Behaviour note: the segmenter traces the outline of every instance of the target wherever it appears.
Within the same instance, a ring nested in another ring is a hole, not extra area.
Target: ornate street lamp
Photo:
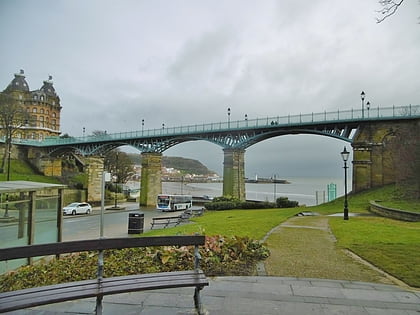
[[[368,119],[370,117],[369,113],[370,107],[370,103],[369,100],[366,104],[367,109],[368,113]]]
[[[361,93],[362,109],[362,118],[364,118],[364,105],[365,93],[363,90]]]
[[[142,134],[143,136],[144,128],[144,119],[142,119]]]
[[[230,117],[231,111],[230,106],[227,110],[228,118],[228,128],[230,128]]]
[[[119,179],[118,172],[119,164],[118,166],[119,161],[118,161],[119,156],[119,152],[116,152],[115,167],[115,195],[114,193],[115,201],[114,208],[117,209],[117,201],[118,185]]]
[[[246,127],[248,127],[248,116],[246,113],[245,115]]]
[[[351,153],[346,150],[346,147],[343,148],[345,149],[341,152],[341,156],[344,162],[344,188],[345,192],[344,209],[344,220],[348,220],[349,219],[348,212],[347,190],[347,167],[348,169],[347,162],[350,154]]]

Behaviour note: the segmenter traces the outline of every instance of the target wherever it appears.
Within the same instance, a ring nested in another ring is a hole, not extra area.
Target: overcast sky
[[[141,129],[141,120],[145,119],[145,129],[176,126],[227,120],[227,108],[231,107],[231,121],[243,119],[245,114],[251,118],[361,108],[360,93],[363,89],[372,107],[414,104],[420,104],[420,6],[418,0],[406,0],[395,16],[378,25],[375,20],[380,7],[377,0],[338,1],[334,0],[231,1],[163,0],[146,1],[66,0],[0,0],[0,90],[5,89],[19,69],[24,69],[27,81],[31,90],[39,89],[48,76],[52,74],[55,88],[61,99],[61,132],[80,137],[85,126],[87,135],[96,130],[105,130],[110,133]],[[347,143],[322,136],[285,136],[265,141],[248,148],[245,158],[247,176],[312,176],[342,177],[342,162],[339,153]],[[164,154],[198,159],[210,168],[222,175],[223,153],[219,146],[201,141],[182,144],[167,150]]]

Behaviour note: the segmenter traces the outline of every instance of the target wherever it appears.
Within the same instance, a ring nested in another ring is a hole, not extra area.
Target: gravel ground
[[[271,232],[265,240],[271,252],[270,256],[265,262],[265,270],[268,276],[274,276],[308,278],[316,278],[359,281],[391,284],[395,282],[381,272],[370,267],[360,261],[351,257],[344,250],[336,248],[335,239],[329,228],[328,222],[328,218],[323,216],[311,216],[307,217],[294,217],[290,219],[271,231]]]

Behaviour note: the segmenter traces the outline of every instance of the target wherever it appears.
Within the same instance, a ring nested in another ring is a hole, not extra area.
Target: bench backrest
[[[196,246],[205,244],[205,236],[201,235],[194,235],[190,236],[167,236],[145,237],[97,239],[89,240],[73,241],[54,243],[41,244],[7,248],[0,248],[0,261],[22,258],[27,258],[41,256],[55,255],[67,253],[87,251],[99,251],[109,249],[117,249],[138,247],[161,246],[181,246],[194,245]]]

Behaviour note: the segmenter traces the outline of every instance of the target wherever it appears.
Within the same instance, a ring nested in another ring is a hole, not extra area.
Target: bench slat
[[[7,294],[0,293],[0,311],[3,312],[54,303],[83,298],[94,297],[98,295],[106,295],[145,290],[195,286],[201,288],[210,284],[209,283],[204,273],[201,271],[190,270],[192,271],[169,272],[150,274],[125,276],[103,279],[99,289],[97,280],[88,280],[36,288],[31,288],[36,290],[27,289],[16,291],[14,295],[10,292],[6,292]]]
[[[147,237],[125,238],[113,238],[62,242],[56,243],[42,244],[5,248],[0,248],[0,261],[22,258],[53,255],[67,253],[96,250],[117,249],[136,247],[161,246],[176,246],[199,245],[204,245],[205,241],[205,236],[201,235],[197,235],[193,236],[163,236]]]

